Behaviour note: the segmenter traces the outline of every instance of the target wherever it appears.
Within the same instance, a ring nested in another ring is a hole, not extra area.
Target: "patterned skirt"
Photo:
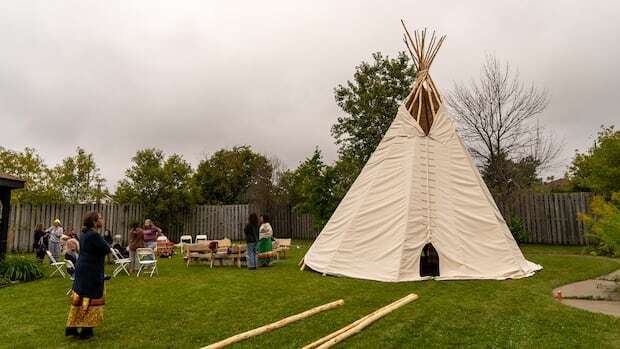
[[[258,263],[262,265],[263,264],[268,264],[271,262],[271,258],[273,257],[272,247],[272,243],[271,238],[264,238],[259,240],[258,245],[258,253],[257,255]]]
[[[66,327],[95,327],[103,320],[105,300],[104,297],[97,299],[90,299],[82,297],[73,291],[71,298],[71,303]]]

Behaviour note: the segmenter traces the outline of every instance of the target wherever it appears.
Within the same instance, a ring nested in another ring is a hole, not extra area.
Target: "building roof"
[[[24,187],[25,181],[17,177],[11,175],[0,173],[0,188],[20,189]]]

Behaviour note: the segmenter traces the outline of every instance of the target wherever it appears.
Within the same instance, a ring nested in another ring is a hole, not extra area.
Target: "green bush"
[[[509,222],[509,228],[515,240],[520,243],[526,242],[529,236],[529,232],[527,231],[523,222],[522,218],[516,215],[512,215]]]
[[[2,276],[0,276],[0,288],[6,287],[10,286],[10,281],[9,279]]]
[[[591,242],[591,254],[596,255],[607,255],[616,257],[620,257],[620,193],[612,193],[610,201],[606,201],[602,196],[596,196],[591,203],[591,214],[581,214],[578,218],[588,227],[588,233],[587,235]]]
[[[21,281],[32,281],[43,277],[43,272],[39,263],[32,258],[21,256],[6,256],[4,260],[0,262],[0,275],[7,279],[14,281],[18,280]]]

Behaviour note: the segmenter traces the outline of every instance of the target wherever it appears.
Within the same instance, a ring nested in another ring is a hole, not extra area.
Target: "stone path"
[[[620,282],[620,269],[610,274],[602,276],[596,279],[582,281],[566,285],[553,290],[554,297],[564,304],[586,310],[610,315],[620,317],[620,292],[618,292],[618,282]]]

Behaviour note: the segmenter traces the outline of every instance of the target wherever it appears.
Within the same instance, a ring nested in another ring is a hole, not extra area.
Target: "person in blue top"
[[[96,212],[91,212],[85,216],[83,223],[84,227],[80,239],[80,253],[75,270],[70,309],[66,326],[65,335],[78,336],[82,339],[87,339],[93,336],[93,330],[103,319],[103,309],[105,304],[104,293],[104,265],[105,257],[110,251],[110,247],[96,230],[103,227],[103,217]]]

